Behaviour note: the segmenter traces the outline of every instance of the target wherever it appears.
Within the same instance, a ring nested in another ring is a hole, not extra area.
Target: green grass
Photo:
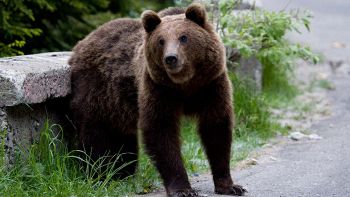
[[[139,171],[134,177],[130,177],[119,181],[114,181],[110,179],[116,172],[109,170],[105,172],[106,178],[94,177],[95,173],[100,170],[103,157],[99,161],[91,162],[88,155],[82,157],[78,157],[75,151],[69,152],[65,144],[57,133],[58,125],[51,125],[47,122],[44,129],[42,130],[39,142],[34,144],[27,150],[22,150],[26,155],[18,155],[16,159],[16,163],[9,168],[5,165],[4,159],[4,140],[1,140],[0,180],[0,196],[96,196],[124,196],[128,194],[141,193],[147,193],[160,186],[160,184],[157,173],[144,153],[141,153]],[[83,161],[84,165],[78,165],[78,161]],[[1,139],[7,134],[2,131]],[[113,162],[108,165],[114,166]]]

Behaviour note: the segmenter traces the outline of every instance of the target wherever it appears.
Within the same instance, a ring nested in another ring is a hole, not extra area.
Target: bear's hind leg
[[[90,122],[87,124],[82,126],[79,133],[79,142],[80,140],[79,148],[86,151],[86,153],[91,159],[90,163],[94,163],[97,162],[95,166],[100,166],[96,169],[98,174],[94,174],[95,178],[97,176],[107,177],[106,176],[109,172],[114,174],[113,178],[123,178],[128,176],[134,174],[137,164],[137,156],[138,150],[137,137],[136,132],[132,134],[124,134],[116,129],[115,128],[106,126],[108,124],[100,123],[96,123]]]
[[[120,147],[117,147],[119,151],[118,153],[120,154],[120,158],[119,158],[116,166],[120,168],[117,173],[120,178],[124,178],[129,176],[135,174],[135,172],[137,167],[138,151],[138,144],[137,135],[135,134],[121,134],[120,138]]]

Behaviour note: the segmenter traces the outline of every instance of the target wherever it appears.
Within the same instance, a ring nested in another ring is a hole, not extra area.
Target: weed
[[[7,133],[7,131],[6,130],[2,130],[1,132],[0,130],[0,141],[1,139],[0,144],[0,175],[4,169],[2,168],[6,165],[5,162],[5,155],[6,157],[5,148],[5,144]]]
[[[265,98],[271,100],[277,100],[281,99],[285,102],[295,97],[299,93],[298,89],[293,82],[293,67],[295,60],[300,58],[315,63],[319,61],[320,57],[311,52],[311,48],[291,43],[284,37],[287,32],[300,32],[299,29],[303,27],[309,30],[310,19],[312,18],[312,14],[307,11],[296,10],[289,12],[273,12],[259,9],[247,12],[234,12],[234,8],[237,4],[238,0],[227,0],[219,2],[220,15],[218,18],[219,29],[224,42],[229,47],[238,49],[241,55],[245,57],[255,56],[263,64],[262,81],[262,87],[265,94]]]
[[[16,159],[16,163],[9,169],[4,172],[5,164],[1,165],[0,189],[2,196],[87,196],[92,196],[104,194],[110,186],[109,179],[115,172],[107,171],[107,178],[103,180],[98,178],[93,180],[92,176],[85,176],[77,163],[76,157],[72,156],[72,152],[68,152],[67,147],[61,139],[61,128],[57,125],[50,125],[49,122],[46,122],[42,131],[39,142],[32,145],[31,146],[28,151],[21,151],[23,152],[27,152],[26,156],[21,155]],[[98,162],[92,164],[92,171],[99,168],[93,166],[97,164],[98,166]],[[90,169],[90,165],[87,165],[86,170]]]
[[[320,88],[327,90],[334,90],[335,88],[334,84],[332,84],[329,80],[325,79],[313,79],[310,83],[307,89],[307,90],[311,92],[315,90],[313,89]]]

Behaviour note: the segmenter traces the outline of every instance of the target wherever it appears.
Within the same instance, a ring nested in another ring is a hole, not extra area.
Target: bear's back
[[[73,73],[80,70],[93,69],[107,75],[128,75],[133,75],[133,68],[130,68],[132,60],[138,51],[137,50],[142,43],[143,39],[143,29],[140,20],[130,19],[116,19],[105,24],[89,34],[87,37],[80,41],[73,49],[73,54],[69,62]]]
[[[135,79],[133,60],[139,48],[143,44],[144,30],[140,20],[128,19],[117,19],[103,25],[91,33],[74,47],[72,56],[69,62],[71,69],[72,94],[70,104],[75,116],[77,122],[101,120],[114,124],[110,127],[117,128],[126,132],[131,126],[136,127],[137,113],[137,89]]]

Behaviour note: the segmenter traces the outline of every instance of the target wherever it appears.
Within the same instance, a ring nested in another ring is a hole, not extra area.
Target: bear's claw
[[[196,191],[192,189],[187,189],[189,190],[183,190],[174,192],[168,195],[168,197],[201,197]]]
[[[246,189],[239,185],[233,185],[232,187],[228,188],[219,188],[215,189],[215,193],[219,194],[232,195],[239,196],[243,196],[247,191]]]

